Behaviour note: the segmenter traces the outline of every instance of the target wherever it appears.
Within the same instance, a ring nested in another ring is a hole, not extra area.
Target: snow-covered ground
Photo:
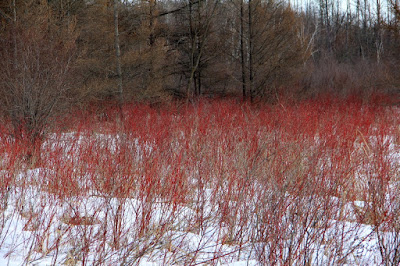
[[[254,197],[235,198],[229,201],[225,207],[220,205],[226,192],[214,189],[208,184],[199,187],[200,180],[192,180],[197,187],[192,192],[192,200],[179,201],[174,198],[166,202],[164,196],[150,198],[139,188],[129,197],[114,197],[95,188],[62,196],[48,190],[46,182],[60,174],[60,169],[45,167],[31,169],[22,167],[18,173],[2,170],[0,176],[5,177],[12,175],[12,186],[3,189],[0,213],[0,265],[198,265],[261,265],[265,264],[288,265],[378,265],[384,261],[383,254],[395,260],[395,251],[400,245],[400,223],[395,224],[399,201],[396,196],[399,183],[389,182],[385,197],[378,207],[385,211],[384,217],[392,217],[377,224],[378,217],[363,218],[359,215],[367,216],[376,206],[364,199],[348,200],[335,196],[308,195],[300,199],[288,192],[277,194],[269,187],[259,191],[255,188],[246,188]],[[88,137],[71,133],[60,136],[52,135],[43,146],[44,150],[61,150],[63,160],[82,165],[74,154],[74,147],[84,145],[105,149],[111,154],[117,153],[123,137],[95,134]],[[134,153],[129,159],[138,162],[145,160],[146,154],[153,153],[153,143],[140,143],[140,139],[130,139],[128,150]],[[392,138],[385,137],[380,145],[389,147],[390,174],[398,176],[400,153]],[[370,160],[352,172],[360,179],[365,177]],[[241,205],[233,221],[225,218],[224,213]],[[354,145],[354,151],[368,153],[364,140]],[[84,176],[72,182],[83,182],[93,176]],[[371,147],[379,140],[372,138],[367,141]],[[332,167],[327,159],[321,169]],[[374,154],[372,150],[368,156],[372,162]],[[83,174],[80,168],[73,176]],[[299,166],[311,162],[301,160]],[[266,186],[259,179],[258,186]],[[218,185],[230,188],[228,183]],[[173,148],[179,150],[178,142]]]
[[[105,265],[121,264],[156,265],[259,265],[256,254],[262,243],[221,243],[221,235],[225,230],[220,225],[209,222],[197,231],[191,228],[188,218],[193,217],[193,209],[181,207],[173,212],[161,204],[155,204],[150,222],[154,228],[141,237],[129,229],[136,228],[137,216],[143,207],[141,202],[131,199],[120,200],[113,198],[109,199],[96,197],[82,198],[71,198],[67,200],[60,200],[49,194],[30,187],[23,193],[18,190],[10,195],[7,209],[2,215],[2,227],[0,256],[0,265],[81,265],[83,260],[88,266],[102,261]],[[336,252],[336,247],[329,244],[343,241],[341,255],[347,258],[341,262],[337,260],[337,264],[348,265],[378,265],[381,259],[376,236],[372,226],[346,221],[331,221],[331,226],[325,234],[325,243],[312,243],[309,247],[312,265],[326,265],[335,260],[328,256]],[[123,208],[120,223],[121,249],[113,248],[114,221],[118,208],[122,204]],[[27,175],[40,173],[39,169],[26,172]],[[106,231],[102,227],[106,219],[110,228]],[[173,221],[164,229],[159,223]],[[74,217],[88,220],[85,222],[73,221]],[[97,236],[107,231],[105,238]],[[206,210],[210,215],[213,210]],[[98,256],[104,256],[101,261]],[[301,244],[306,245],[306,240]],[[349,204],[348,209],[352,208]]]

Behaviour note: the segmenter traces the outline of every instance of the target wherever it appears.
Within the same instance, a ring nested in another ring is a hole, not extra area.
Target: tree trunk
[[[14,52],[13,50],[14,60],[14,69],[17,69],[17,61],[18,51],[16,35],[16,30],[17,24],[16,26],[17,21],[16,4],[16,0],[12,0],[13,20],[13,46]]]
[[[243,99],[245,102],[247,94],[246,91],[246,80],[245,61],[244,41],[244,2],[245,1],[241,0],[240,5],[240,47],[241,65],[241,69],[242,89],[242,93]]]
[[[155,16],[156,0],[150,0],[149,7],[149,24],[150,30],[149,41],[150,47],[153,47],[155,43],[154,28],[154,23],[155,25],[154,19],[155,21]]]
[[[116,58],[116,68],[117,76],[118,80],[117,91],[119,95],[119,103],[122,104],[123,98],[122,76],[121,63],[120,41],[119,38],[119,29],[118,22],[119,24],[118,13],[118,0],[114,0],[113,2],[114,20],[114,42]]]
[[[252,14],[253,16],[252,5],[253,1],[249,0],[248,3],[248,19],[249,43],[249,54],[248,52],[249,60],[249,82],[250,98],[253,103],[255,95],[253,80],[254,80],[253,63],[253,54],[254,50],[253,43],[254,36],[253,35],[253,27]]]

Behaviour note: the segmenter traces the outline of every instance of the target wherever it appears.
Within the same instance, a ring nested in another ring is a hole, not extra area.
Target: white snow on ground
[[[6,210],[0,212],[0,265],[79,265],[84,258],[89,266],[96,259],[89,250],[102,249],[105,264],[110,265],[118,263],[134,264],[146,266],[155,265],[185,265],[185,263],[207,265],[228,265],[239,266],[259,264],[254,250],[261,247],[262,243],[221,243],[221,234],[225,232],[222,226],[206,220],[204,225],[195,230],[190,226],[191,218],[196,216],[195,210],[185,206],[174,206],[160,202],[153,202],[148,221],[151,235],[142,235],[129,229],[138,228],[137,224],[146,207],[146,203],[133,198],[129,199],[110,198],[93,195],[65,199],[61,199],[52,194],[42,190],[35,182],[40,181],[41,176],[57,174],[51,169],[39,168],[18,173],[15,178],[16,183],[25,181],[25,186],[15,189],[9,193]],[[366,202],[359,200],[347,204],[343,208],[347,220],[339,221],[332,221],[332,227],[327,230],[324,243],[310,245],[313,265],[323,265],[333,260],[329,256],[338,251],[329,249],[336,248],[331,243],[341,237],[342,247],[345,260],[337,263],[343,265],[377,265],[382,260],[377,241],[377,235],[372,225],[356,223],[355,208],[366,208]],[[51,145],[52,149],[63,146],[65,155],[73,157],[67,144],[76,137],[73,132],[60,138],[54,135],[45,145]],[[121,139],[104,135],[96,134],[95,144],[104,143],[114,153]],[[141,149],[138,140],[132,144],[132,150],[136,149],[137,160],[141,160],[143,152],[152,152],[152,145],[146,142]],[[116,224],[119,226],[121,249],[115,249],[112,242]],[[400,153],[394,145],[390,144],[393,163],[400,161]],[[202,210],[205,217],[213,215],[214,210],[206,203]],[[93,140],[80,135],[78,141],[74,141],[76,146]],[[70,220],[75,217],[87,219],[87,224],[80,222],[75,224]],[[100,234],[104,231],[102,226],[108,226],[107,234],[103,239]],[[87,250],[88,257],[83,258],[83,250]],[[210,199],[213,195],[205,195],[204,199]],[[85,244],[86,239],[95,241]],[[115,217],[120,217],[120,221],[115,222]],[[343,237],[336,234],[343,231]],[[0,174],[8,174],[4,169]],[[381,234],[391,234],[386,231]],[[391,141],[388,137],[385,141]]]

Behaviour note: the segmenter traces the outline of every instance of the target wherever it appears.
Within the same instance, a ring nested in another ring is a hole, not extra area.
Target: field
[[[16,141],[2,129],[0,147],[0,265],[267,265],[397,265],[400,261],[400,126],[400,111],[397,107],[363,103],[355,99],[341,100],[322,99],[272,105],[250,105],[229,100],[201,101],[195,104],[154,108],[144,104],[128,104],[122,107],[122,117],[117,109],[107,108],[101,112],[78,112],[50,132],[40,147],[40,156],[27,159],[23,154],[26,146]]]

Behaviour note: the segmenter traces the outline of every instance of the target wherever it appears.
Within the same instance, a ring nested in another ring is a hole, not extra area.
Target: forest
[[[1,56],[0,73],[1,112],[5,118],[34,135],[49,124],[52,117],[67,113],[72,108],[81,108],[90,104],[113,101],[121,103],[134,101],[155,104],[163,103],[178,99],[190,102],[200,98],[236,97],[245,101],[276,103],[283,99],[307,99],[329,94],[333,97],[346,97],[354,94],[365,100],[377,95],[388,97],[395,103],[399,92],[399,6],[395,0],[387,2],[366,0],[348,1],[321,0],[301,3],[297,2],[249,0],[211,1],[206,0],[172,1],[114,1],[54,0],[50,1],[28,0],[3,0],[0,4],[0,52]]]

